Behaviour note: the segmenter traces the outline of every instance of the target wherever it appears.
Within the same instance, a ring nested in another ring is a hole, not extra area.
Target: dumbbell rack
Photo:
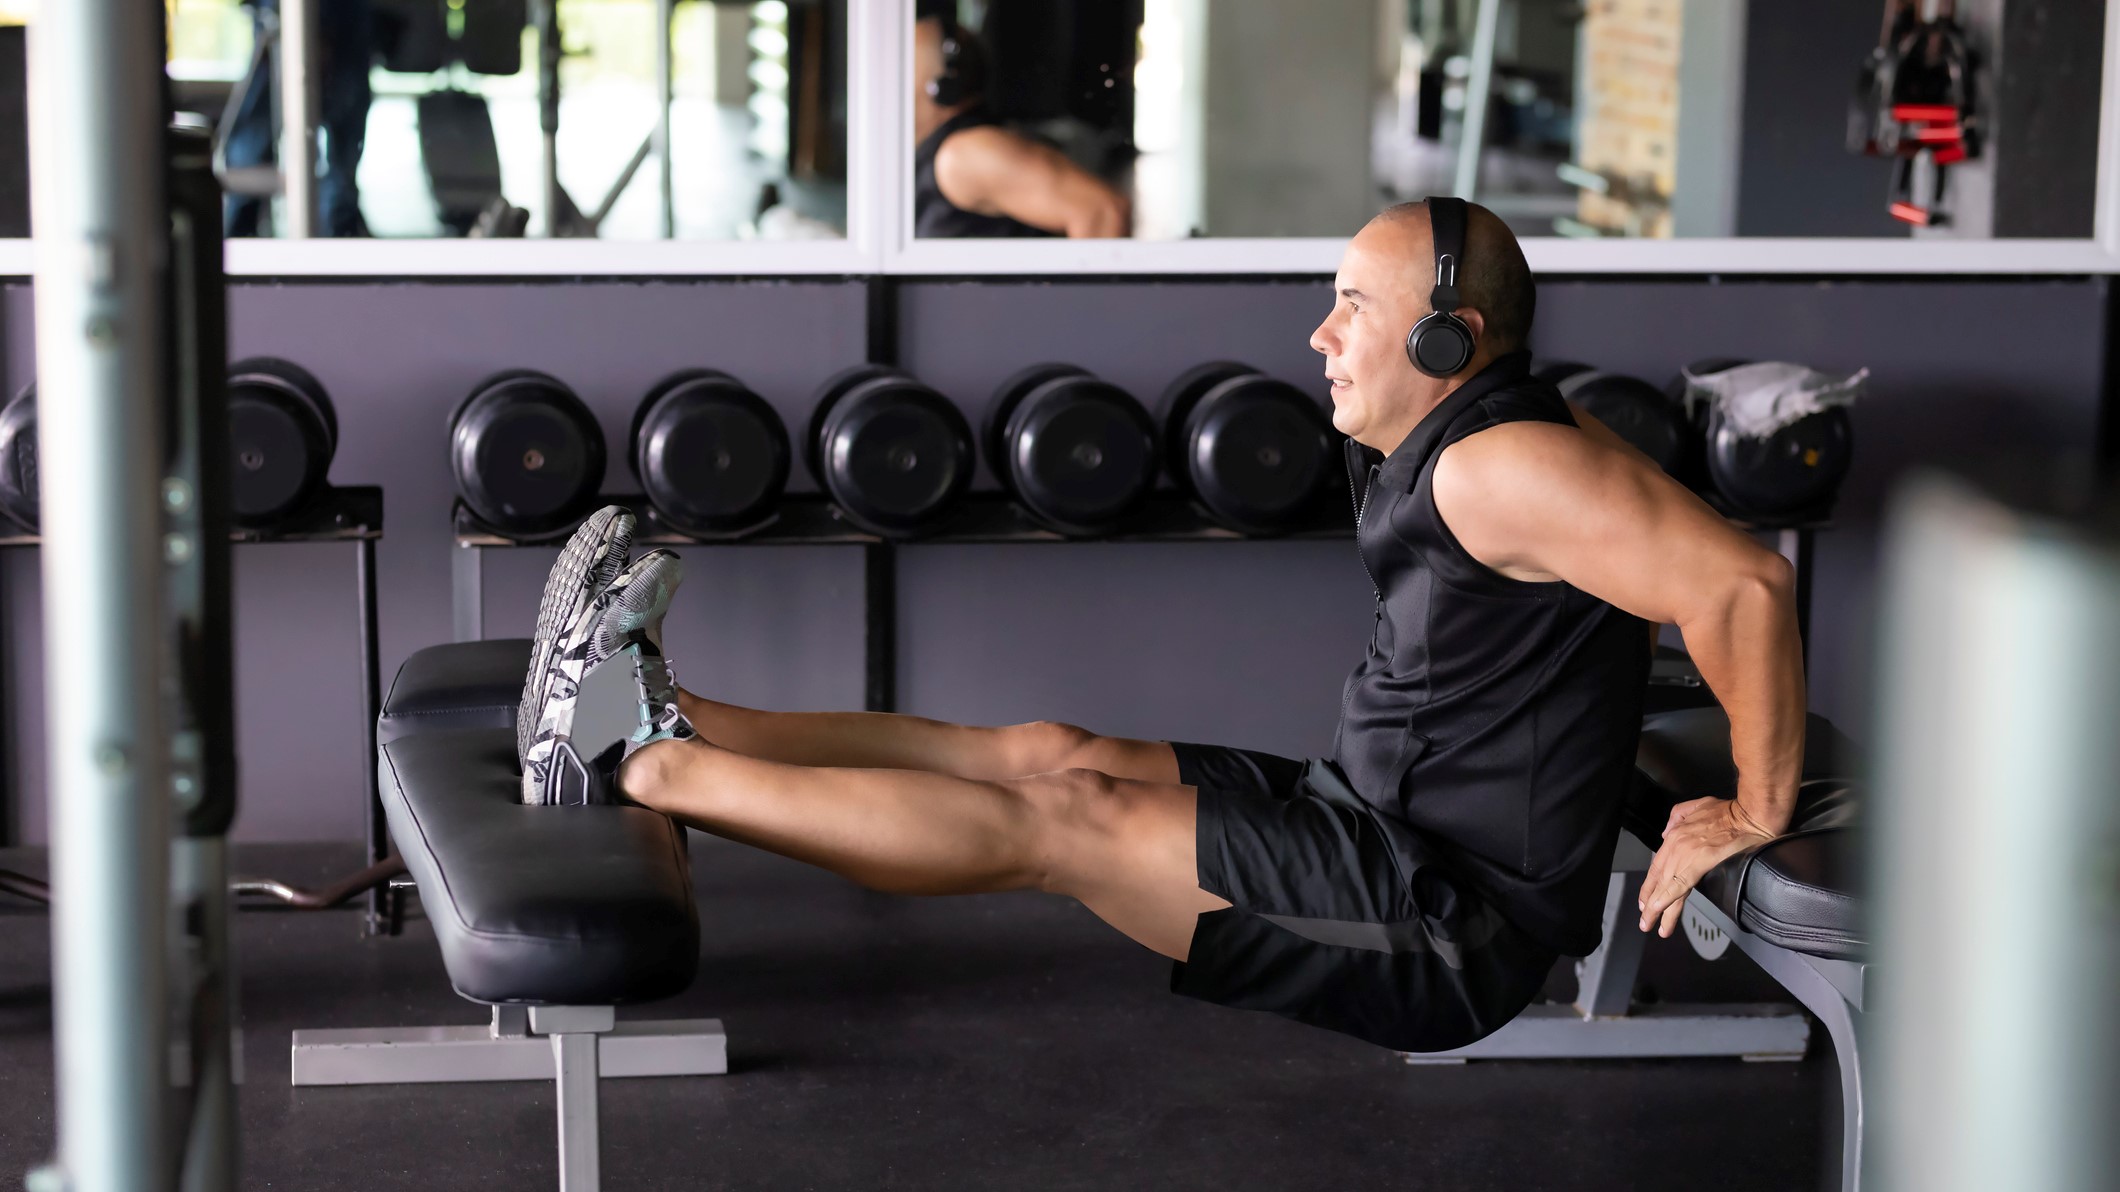
[[[913,539],[889,539],[855,526],[829,498],[818,493],[788,494],[773,516],[753,527],[724,536],[702,537],[681,533],[665,525],[641,496],[629,494],[601,497],[598,504],[617,504],[632,510],[639,522],[634,541],[642,545],[858,545],[864,549],[865,711],[894,711],[896,687],[896,548],[901,545],[993,543],[1242,541],[1247,537],[1215,523],[1191,500],[1174,491],[1157,491],[1113,530],[1090,539],[1072,538],[1049,529],[1002,493],[986,492],[967,495],[927,533]],[[564,540],[573,527],[533,540],[514,538],[483,523],[458,502],[454,512],[456,544],[452,577],[455,640],[483,638],[483,557],[485,550],[552,545]],[[1299,539],[1351,538],[1353,514],[1341,493],[1328,493],[1283,537]]]
[[[364,770],[367,786],[366,845],[367,867],[327,887],[329,892],[321,896],[269,880],[237,879],[236,893],[268,895],[294,906],[308,908],[334,904],[363,890],[368,894],[363,927],[368,935],[397,934],[398,924],[395,902],[387,885],[390,867],[389,836],[380,801],[377,769],[376,724],[380,709],[376,544],[383,535],[383,490],[377,486],[329,487],[293,521],[264,530],[234,529],[229,536],[234,543],[347,542],[354,544],[359,660],[365,739]],[[0,535],[0,548],[39,546],[42,540],[37,534]]]

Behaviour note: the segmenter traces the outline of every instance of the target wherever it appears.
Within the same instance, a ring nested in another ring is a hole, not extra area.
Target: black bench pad
[[[1753,851],[1732,857],[1703,877],[1696,887],[1742,928],[1780,946],[1820,957],[1859,958],[1868,948],[1859,895],[1860,840],[1855,828],[1858,799],[1852,775],[1856,762],[1854,748],[1830,723],[1815,715],[1808,718],[1803,784],[1789,834]],[[1637,780],[1624,816],[1625,827],[1653,849],[1658,847],[1672,805],[1700,797],[1734,798],[1737,778],[1730,752],[1728,721],[1720,709],[1698,709],[1659,714],[1646,718],[1637,757]]]
[[[414,653],[403,663],[384,699],[378,723],[378,742],[387,743],[410,733],[461,728],[513,728],[532,644],[530,639],[497,639],[432,646]]]
[[[518,802],[519,775],[512,729],[417,733],[381,747],[382,793],[392,835],[418,884],[454,989],[471,1000],[490,1003],[601,1005],[656,1000],[685,990],[696,973],[700,935],[683,830],[661,814],[635,807],[529,807]]]

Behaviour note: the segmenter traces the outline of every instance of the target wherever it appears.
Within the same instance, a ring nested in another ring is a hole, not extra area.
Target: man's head
[[[940,16],[924,14],[915,24],[914,100],[917,137],[922,138],[950,117],[978,102],[983,96],[987,79],[987,61],[984,48],[975,34]],[[947,72],[955,80],[948,86],[937,87]],[[944,46],[946,40],[954,44],[954,52],[946,56]]]
[[[1375,449],[1390,452],[1443,397],[1496,358],[1525,346],[1534,313],[1535,291],[1529,269],[1513,234],[1491,211],[1476,205],[1469,206],[1464,259],[1457,282],[1462,302],[1457,313],[1475,336],[1475,356],[1453,377],[1438,379],[1422,374],[1407,357],[1404,341],[1415,323],[1431,311],[1429,299],[1437,277],[1427,203],[1419,202],[1392,206],[1372,220],[1349,243],[1334,282],[1335,306],[1310,339],[1312,347],[1326,356],[1326,374],[1332,378],[1333,422],[1340,431]]]

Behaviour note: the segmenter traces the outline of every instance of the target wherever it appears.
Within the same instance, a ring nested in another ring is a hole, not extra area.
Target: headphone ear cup
[[[1474,353],[1474,338],[1469,328],[1452,313],[1432,312],[1416,323],[1406,339],[1406,351],[1410,362],[1422,373],[1439,379],[1454,376],[1469,364]]]

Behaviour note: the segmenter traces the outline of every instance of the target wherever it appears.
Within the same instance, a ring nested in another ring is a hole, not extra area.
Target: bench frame
[[[1647,937],[1631,913],[1653,854],[1643,843],[1623,832],[1615,855],[1603,918],[1603,940],[1596,951],[1575,963],[1580,992],[1573,1005],[1535,1003],[1502,1029],[1470,1046],[1437,1053],[1401,1053],[1411,1064],[1460,1063],[1475,1059],[1567,1059],[1735,1056],[1748,1061],[1792,1061],[1804,1057],[1811,1029],[1802,1012],[1785,1004],[1664,1005],[1635,1007],[1632,998]],[[1813,956],[1776,945],[1736,925],[1709,898],[1695,890],[1686,908],[1716,927],[1823,1022],[1836,1052],[1843,1096],[1841,1192],[1859,1192],[1863,1130],[1863,1081],[1857,1035],[1863,1015],[1869,963]]]
[[[357,1085],[553,1079],[557,1086],[559,1185],[562,1192],[598,1192],[600,1177],[598,1082],[603,1077],[722,1075],[728,1072],[726,1038],[720,1019],[618,1022],[612,1006],[492,1006],[489,1025],[293,1031],[291,1063],[293,1086]]]

